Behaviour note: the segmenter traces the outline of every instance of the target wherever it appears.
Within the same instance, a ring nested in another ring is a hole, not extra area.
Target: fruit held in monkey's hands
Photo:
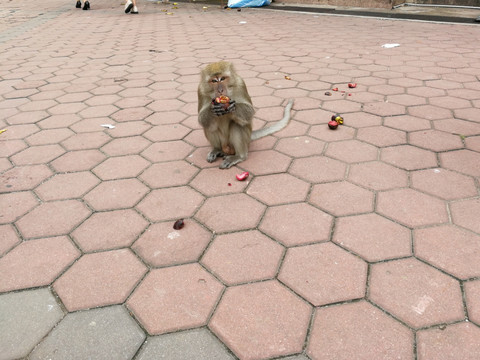
[[[223,95],[215,98],[215,102],[218,104],[228,104],[230,102],[230,98],[226,96]]]

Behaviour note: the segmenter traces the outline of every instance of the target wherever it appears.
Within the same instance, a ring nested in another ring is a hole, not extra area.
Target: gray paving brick
[[[76,359],[109,360],[131,359],[140,347],[145,338],[145,334],[129,315],[126,309],[120,305],[68,314],[49,335],[33,352],[30,358],[32,360],[56,360]]]
[[[236,359],[226,349],[207,329],[203,328],[160,336],[150,337],[141,350],[136,360],[155,360],[159,359],[178,360],[231,360]]]
[[[42,289],[5,294],[0,296],[0,359],[5,360],[14,359],[26,356],[33,348],[55,325],[62,318],[63,313],[55,298],[47,288]]]

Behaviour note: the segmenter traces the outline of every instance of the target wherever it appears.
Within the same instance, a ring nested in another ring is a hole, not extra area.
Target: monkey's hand
[[[224,106],[228,104],[225,104],[213,102],[212,103],[211,109],[214,114],[218,116],[221,116],[232,112],[235,111],[235,101],[231,100],[228,106]]]

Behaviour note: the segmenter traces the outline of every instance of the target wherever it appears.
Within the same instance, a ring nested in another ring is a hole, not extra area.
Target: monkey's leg
[[[230,155],[226,156],[220,166],[221,169],[229,168],[238,163],[242,161],[246,160],[248,153],[248,149],[250,141],[251,129],[247,126],[241,126],[237,124],[232,122],[230,126],[230,131],[229,142],[235,150],[235,155]]]
[[[219,132],[215,131],[216,132],[205,131],[205,135],[208,140],[212,146],[212,150],[208,153],[207,158],[207,162],[211,163],[215,161],[218,157],[223,157],[224,155],[223,151],[222,150],[221,138],[219,134]]]

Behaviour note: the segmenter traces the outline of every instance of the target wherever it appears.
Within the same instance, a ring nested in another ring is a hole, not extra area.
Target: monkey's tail
[[[251,140],[256,140],[281,130],[287,126],[290,120],[290,115],[294,100],[290,99],[285,107],[284,111],[284,115],[282,119],[272,125],[268,127],[256,130],[252,132],[251,136]]]

